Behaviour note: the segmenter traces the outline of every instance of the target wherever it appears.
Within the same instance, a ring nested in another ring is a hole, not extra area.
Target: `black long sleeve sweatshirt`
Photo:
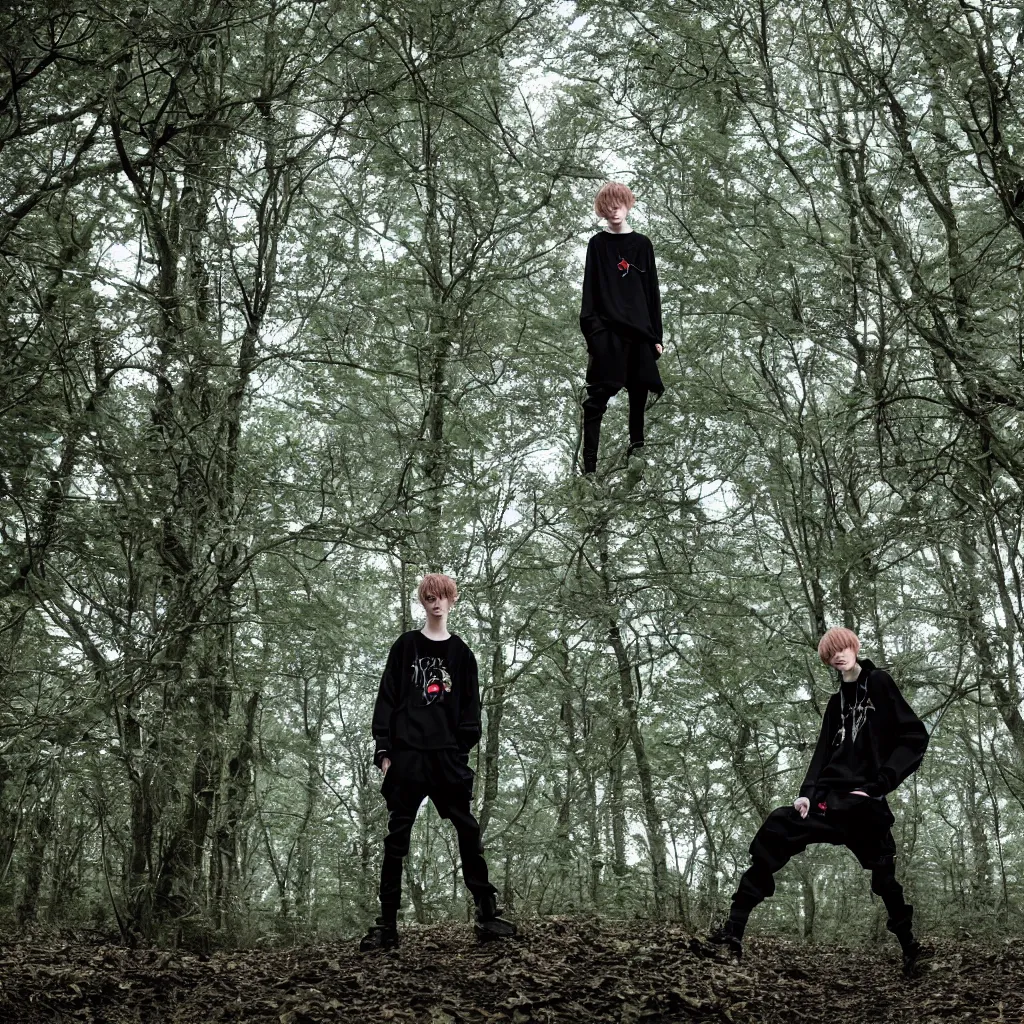
[[[859,789],[871,796],[883,796],[893,790],[919,767],[929,740],[926,728],[903,697],[892,677],[867,659],[858,659],[862,670],[854,681],[840,680],[840,689],[831,696],[826,707],[818,740],[799,795],[808,798],[814,804],[824,799],[830,790],[848,792]]]
[[[660,292],[652,242],[644,235],[634,231],[619,234],[601,230],[588,241],[580,316],[581,331],[588,339],[602,329],[610,329],[627,337],[653,345],[662,343],[663,339]]]
[[[478,670],[475,657],[463,640],[453,633],[446,641],[433,641],[417,630],[403,633],[391,647],[380,683],[372,719],[372,731],[376,745],[374,761],[377,766],[396,749],[469,751],[480,740],[481,728]]]

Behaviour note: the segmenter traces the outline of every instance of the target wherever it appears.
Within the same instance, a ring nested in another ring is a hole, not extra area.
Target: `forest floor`
[[[101,1022],[105,1024],[207,1024],[214,1021],[277,1024],[412,1022],[427,1024],[563,1024],[722,1021],[738,1024],[920,1024],[995,1021],[1024,1024],[1024,940],[997,944],[939,944],[938,955],[909,980],[901,975],[897,944],[889,940],[881,947],[802,946],[776,940],[748,940],[741,963],[698,957],[688,949],[690,935],[679,926],[550,919],[528,923],[516,940],[477,945],[469,925],[405,929],[399,950],[361,955],[355,941],[287,949],[222,952],[206,956],[166,950],[133,950],[107,945],[0,941],[0,1020],[7,1024],[46,1022]]]

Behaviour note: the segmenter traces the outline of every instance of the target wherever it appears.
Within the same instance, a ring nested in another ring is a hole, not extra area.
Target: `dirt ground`
[[[891,941],[876,948],[800,946],[780,941],[748,940],[742,962],[702,958],[689,950],[690,934],[677,926],[552,919],[528,923],[517,940],[478,946],[468,925],[404,930],[401,948],[386,953],[359,954],[356,941],[288,949],[224,952],[206,956],[163,950],[131,950],[109,945],[0,942],[0,1021],[9,1024],[45,1022],[101,1022],[107,1024],[242,1022],[249,1024],[311,1024],[315,1022],[422,1022],[426,1024],[663,1022],[718,1021],[759,1024],[853,1024],[1024,1023],[1024,940],[998,944],[939,944],[938,955],[909,980],[901,976],[897,945]]]

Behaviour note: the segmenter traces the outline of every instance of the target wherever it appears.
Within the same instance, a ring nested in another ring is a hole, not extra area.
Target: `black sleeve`
[[[457,734],[458,747],[461,752],[466,753],[478,743],[482,734],[478,670],[477,663],[472,651],[468,651],[468,657],[464,681],[464,686],[460,701]]]
[[[375,742],[374,764],[379,768],[383,759],[390,756],[391,720],[400,700],[401,678],[401,638],[392,645],[380,683],[372,717],[372,732]]]
[[[879,769],[877,780],[864,787],[864,791],[873,796],[882,796],[894,790],[920,766],[929,740],[927,729],[906,701],[892,677],[882,670],[876,670],[874,676],[877,681],[874,691],[874,696],[879,712],[884,715],[889,724],[888,731],[892,741],[891,751]]]
[[[585,338],[589,339],[603,327],[603,323],[599,314],[599,304],[598,287],[596,279],[596,265],[597,261],[595,240],[592,238],[588,245],[583,283],[583,288],[579,321],[581,330]]]
[[[812,757],[798,796],[812,799],[820,773],[827,762],[831,747],[831,738],[834,732],[831,722],[831,712],[834,700],[830,698],[824,713],[818,739]]]
[[[654,339],[659,344],[663,343],[663,329],[661,307],[660,291],[654,254],[653,247],[649,242],[650,250],[649,270],[645,277],[649,313]]]

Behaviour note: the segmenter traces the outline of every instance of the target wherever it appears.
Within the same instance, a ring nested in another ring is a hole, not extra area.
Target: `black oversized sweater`
[[[380,683],[372,719],[372,731],[375,741],[374,763],[379,767],[382,759],[401,749],[469,751],[480,739],[481,729],[478,670],[474,655],[462,639],[454,634],[449,637],[445,654],[439,655],[443,642],[431,641],[419,630],[404,632],[391,647]]]
[[[610,329],[631,339],[659,345],[663,340],[660,293],[653,249],[650,239],[635,231],[618,234],[601,230],[588,242],[580,316],[581,331],[588,340],[601,329]]]
[[[919,767],[928,743],[928,731],[903,697],[891,676],[867,659],[859,659],[861,671],[857,679],[849,682],[840,679],[840,689],[831,696],[826,707],[818,740],[799,795],[815,803],[826,798],[829,791],[848,792],[859,789],[874,797],[883,796],[893,790]]]

